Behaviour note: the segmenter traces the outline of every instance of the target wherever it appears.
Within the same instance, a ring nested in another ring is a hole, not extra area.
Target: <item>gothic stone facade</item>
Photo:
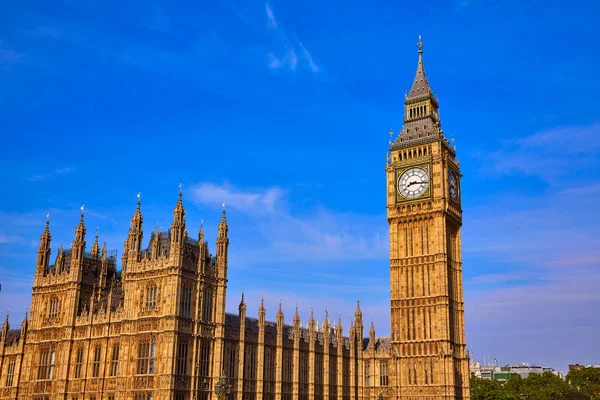
[[[331,323],[327,315],[320,327],[312,314],[306,327],[301,325],[297,310],[292,324],[285,324],[280,304],[274,323],[266,320],[264,303],[258,309],[258,318],[247,317],[243,295],[237,315],[225,312],[229,240],[225,211],[219,224],[215,255],[211,255],[201,227],[197,241],[188,237],[181,193],[177,202],[170,231],[152,232],[147,249],[142,249],[143,219],[139,202],[124,247],[121,272],[116,270],[116,254],[100,248],[97,235],[90,251],[86,251],[85,228],[83,211],[70,250],[60,249],[54,263],[50,264],[50,232],[48,222],[40,240],[30,313],[18,330],[11,330],[7,318],[0,335],[0,399],[123,400],[173,399],[178,400],[214,400],[214,387],[223,374],[229,379],[232,400],[326,400],[425,399],[468,399],[468,366],[465,348],[461,271],[459,165],[440,128],[436,102],[425,77],[420,48],[417,72],[410,94],[406,96],[404,125],[386,160],[388,221],[390,226],[391,337],[377,337],[371,321],[368,338],[364,338],[362,313],[358,305],[346,336],[340,321]]]

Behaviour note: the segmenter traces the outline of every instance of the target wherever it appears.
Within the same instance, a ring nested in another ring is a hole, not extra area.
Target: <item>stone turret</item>
[[[50,246],[51,240],[51,236],[49,228],[49,215],[48,213],[45,228],[40,238],[40,244],[38,250],[38,255],[36,269],[36,276],[42,276],[46,274],[48,267],[50,258],[51,250]]]
[[[75,232],[75,238],[72,244],[71,263],[71,272],[77,271],[83,268],[83,264],[85,252],[86,244],[85,238],[86,230],[84,222],[84,208],[82,205],[81,210],[80,220]]]
[[[143,217],[141,211],[141,203],[140,194],[138,193],[137,207],[130,223],[130,229],[124,247],[122,258],[122,269],[124,273],[127,272],[127,269],[129,262],[136,262],[139,256],[141,250],[143,235],[143,231],[142,227],[143,223]]]

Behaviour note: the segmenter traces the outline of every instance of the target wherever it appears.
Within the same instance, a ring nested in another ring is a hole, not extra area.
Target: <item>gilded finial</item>
[[[418,37],[418,41],[417,46],[419,50],[418,51],[419,54],[422,54],[423,52],[423,46],[422,37],[420,34]]]
[[[454,135],[452,135],[451,140],[453,148],[456,150],[455,140]]]
[[[179,193],[181,197],[182,194],[182,188],[183,186],[181,182],[178,187],[179,187]]]
[[[81,216],[83,217],[84,213],[84,206],[83,204],[80,208],[81,212]]]
[[[137,201],[138,207],[140,206],[141,202],[141,192],[138,192],[137,195]]]
[[[46,215],[47,221],[48,223],[50,218],[50,213],[49,211]]]
[[[99,228],[98,225],[95,230],[96,234],[96,238],[98,238],[98,234]]]

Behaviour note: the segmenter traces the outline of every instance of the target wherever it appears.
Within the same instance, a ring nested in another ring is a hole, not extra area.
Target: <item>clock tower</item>
[[[433,399],[438,400],[469,399],[469,373],[465,338],[461,240],[462,217],[460,183],[460,168],[454,148],[446,139],[441,128],[437,99],[431,91],[423,66],[423,44],[419,36],[417,71],[411,90],[405,97],[404,125],[396,140],[392,142],[386,163],[387,201],[387,215],[390,233],[390,282],[392,343],[397,374],[399,399]]]

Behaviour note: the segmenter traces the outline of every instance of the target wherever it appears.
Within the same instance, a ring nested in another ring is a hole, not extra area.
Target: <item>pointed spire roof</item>
[[[244,292],[242,289],[241,300],[239,306],[240,313],[243,309],[245,312],[246,308],[246,305],[244,297]]]
[[[369,332],[370,336],[374,338],[375,336],[375,330],[373,321],[371,318],[370,328]]]
[[[280,318],[282,321],[284,317],[282,309],[282,302],[280,298],[279,305],[279,306],[277,314],[277,319],[279,322]]]
[[[102,250],[101,257],[104,261],[106,259],[107,255],[107,248],[106,237],[104,237],[104,240]]]
[[[226,237],[227,235],[228,229],[228,225],[226,219],[226,213],[225,204],[224,202],[222,206],[223,208],[222,213],[222,217],[218,227],[218,236],[221,237]]]
[[[175,218],[173,223],[178,222],[182,223],[185,213],[185,209],[183,205],[182,198],[182,189],[183,185],[181,183],[179,186],[179,191],[178,200],[175,207],[174,212],[174,216]]]
[[[259,307],[259,317],[260,315],[264,316],[266,314],[266,310],[264,306],[264,299],[261,295],[261,303]]]
[[[51,236],[49,228],[49,221],[50,213],[48,212],[46,216],[47,218],[44,231],[43,232],[41,236],[40,241],[42,243],[49,243],[51,239]]]
[[[423,52],[423,43],[419,35],[419,40],[417,44],[418,50],[418,63],[416,72],[412,87],[409,93],[406,97],[407,102],[414,99],[430,96],[432,93],[425,73],[422,56]]]
[[[86,233],[86,230],[84,222],[84,205],[82,205],[80,209],[81,210],[80,219],[79,223],[75,231],[76,240],[78,240],[83,241]]]
[[[296,327],[300,327],[300,318],[298,308],[298,303],[296,303],[296,307],[294,317],[294,326]]]
[[[96,227],[95,235],[95,239],[92,247],[91,252],[92,257],[97,257],[99,254],[99,242],[98,231],[98,227]]]
[[[198,236],[198,240],[199,244],[203,244],[204,242],[204,233],[203,224],[203,220],[201,220],[201,222]]]
[[[143,221],[143,217],[141,211],[141,193],[137,193],[137,205],[136,210],[132,218],[131,223],[131,228],[133,228],[137,227],[141,225]]]
[[[357,300],[357,305],[355,313],[355,318],[357,321],[362,320],[362,312],[360,308],[360,300]]]

